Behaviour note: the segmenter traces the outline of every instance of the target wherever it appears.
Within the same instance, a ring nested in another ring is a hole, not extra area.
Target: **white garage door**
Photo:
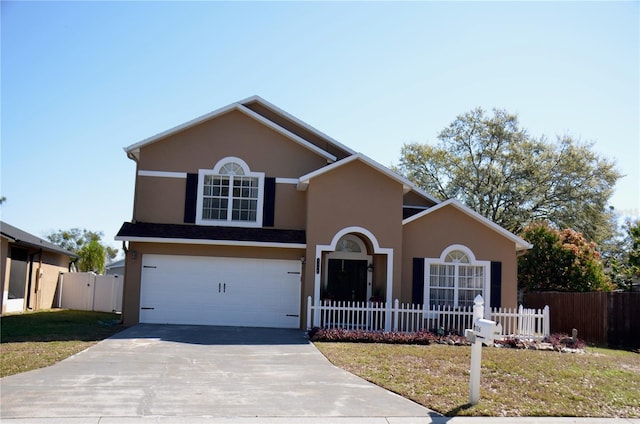
[[[293,260],[277,260],[159,255],[144,255],[142,262],[140,313],[140,323],[157,323],[296,328],[300,326],[301,262]]]

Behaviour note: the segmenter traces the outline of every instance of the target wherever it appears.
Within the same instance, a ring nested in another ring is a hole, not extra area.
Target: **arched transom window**
[[[262,216],[264,177],[263,173],[251,172],[247,164],[239,158],[230,157],[219,161],[212,170],[199,170],[197,223],[207,225],[261,226]]]
[[[357,237],[353,235],[348,234],[340,238],[336,246],[336,252],[364,253],[366,253],[366,249],[363,242]]]
[[[490,263],[485,261],[476,261],[472,252],[464,246],[454,245],[444,250],[440,258],[425,258],[425,304],[432,306],[440,305],[457,307],[466,306],[473,306],[474,298],[479,294],[486,298],[488,287]]]

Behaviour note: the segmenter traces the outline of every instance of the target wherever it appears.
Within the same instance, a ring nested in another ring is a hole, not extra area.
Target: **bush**
[[[437,337],[431,333],[423,331],[413,333],[387,332],[382,332],[358,330],[330,329],[313,328],[308,333],[309,339],[313,342],[340,342],[363,343],[407,344],[428,345]]]

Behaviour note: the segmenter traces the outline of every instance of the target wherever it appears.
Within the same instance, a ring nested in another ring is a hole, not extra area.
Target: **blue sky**
[[[121,148],[255,93],[343,143],[385,165],[397,164],[402,144],[410,142],[437,142],[437,134],[458,116],[474,108],[502,108],[519,115],[520,125],[536,137],[569,134],[585,142],[594,141],[597,153],[614,160],[624,175],[610,203],[624,216],[640,217],[640,2],[194,2],[1,2],[1,195],[8,199],[0,208],[2,220],[41,237],[55,230],[77,227],[104,232],[106,241],[119,248],[113,238],[122,223],[131,219],[135,168]]]

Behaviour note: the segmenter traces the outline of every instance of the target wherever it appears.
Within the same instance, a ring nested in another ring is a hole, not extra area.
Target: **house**
[[[256,95],[227,106],[125,148],[126,155],[136,163],[135,194],[132,222],[125,222],[116,236],[126,247],[125,286],[123,316],[125,322],[283,327],[304,328],[307,298],[317,305],[323,299],[366,302],[373,298],[390,304],[395,299],[406,302],[459,306],[471,305],[476,294],[483,294],[488,306],[517,306],[517,255],[532,246],[455,200],[441,201],[377,162],[353,150]]]
[[[105,266],[105,275],[123,275],[124,273],[125,261],[126,260],[122,259],[121,260],[115,261]]]
[[[72,263],[79,257],[75,254],[67,251],[54,244],[19,229],[4,222],[0,222],[0,281],[2,285],[2,314],[21,312],[29,310],[49,309],[53,307],[60,273],[71,271]]]

